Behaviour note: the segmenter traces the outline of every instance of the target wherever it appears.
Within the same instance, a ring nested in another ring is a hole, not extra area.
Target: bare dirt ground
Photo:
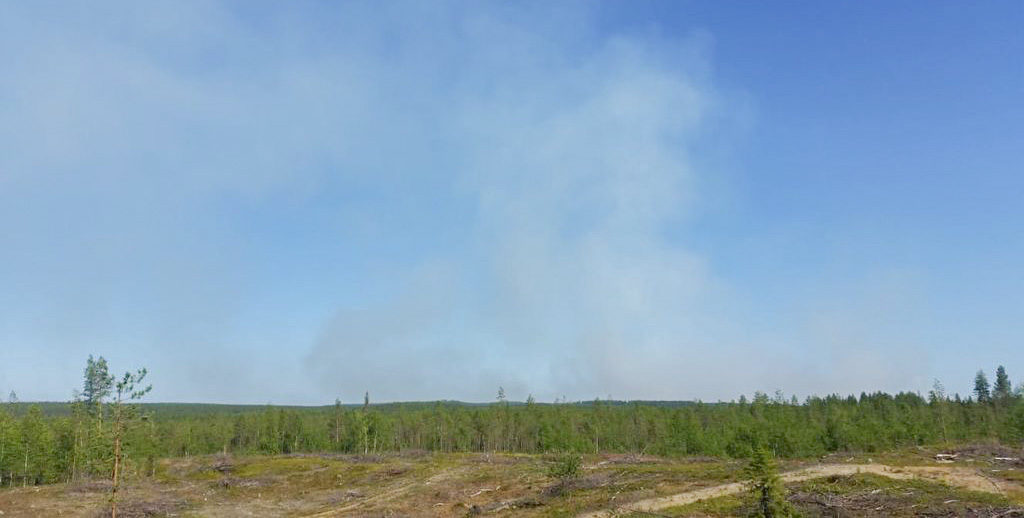
[[[302,455],[267,457],[237,457],[215,456],[163,460],[153,477],[135,478],[126,486],[119,515],[127,518],[163,516],[198,517],[407,517],[462,517],[480,515],[513,516],[603,516],[656,512],[741,492],[743,461],[715,458],[666,459],[635,455],[587,455],[579,478],[561,483],[546,474],[553,459],[535,455],[443,454],[408,452],[388,455]],[[958,462],[927,465],[896,466],[858,460],[850,463],[811,464],[793,461],[783,463],[784,478],[790,482],[857,474],[874,474],[897,480],[934,480],[932,492],[939,495],[935,509],[942,509],[942,502],[965,499],[952,488],[985,492],[998,500],[988,508],[1010,509],[1024,501],[1024,471],[1019,467]],[[80,481],[68,484],[0,489],[0,518],[28,516],[104,517],[109,486],[103,481]],[[873,492],[872,480],[859,481],[871,499],[858,496],[857,505],[911,506],[915,504],[892,499],[876,503],[884,495]],[[795,492],[802,500],[834,503],[840,497],[822,496],[819,488],[807,487]],[[671,516],[729,516],[729,512],[705,515],[684,509]],[[940,516],[958,516],[952,510]]]

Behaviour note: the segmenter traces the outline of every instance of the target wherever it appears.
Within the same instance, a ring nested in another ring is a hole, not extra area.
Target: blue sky
[[[79,4],[8,1],[0,9],[0,390],[16,390],[23,399],[68,399],[88,354],[104,354],[118,371],[145,364],[153,374],[153,400],[300,403],[355,401],[368,389],[376,400],[492,399],[501,384],[511,397],[729,399],[758,389],[798,394],[929,389],[933,378],[964,394],[975,370],[1005,364],[1013,379],[1024,381],[1024,283],[1023,132],[1024,6],[1018,2],[804,2],[634,2],[572,3],[185,2]]]

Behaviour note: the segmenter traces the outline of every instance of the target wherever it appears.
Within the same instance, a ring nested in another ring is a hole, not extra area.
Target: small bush
[[[548,469],[548,475],[563,482],[577,478],[583,461],[579,455],[569,453],[565,453],[560,455]]]
[[[750,516],[758,518],[787,518],[800,516],[786,499],[786,489],[779,476],[776,464],[773,455],[761,447],[753,450],[752,458],[745,471],[747,477],[751,499],[753,500],[754,506]]]

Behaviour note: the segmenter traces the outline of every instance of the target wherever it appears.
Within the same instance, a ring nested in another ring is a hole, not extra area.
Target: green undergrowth
[[[850,495],[879,490],[883,494],[893,496],[913,496],[914,501],[921,504],[933,503],[938,500],[958,499],[962,501],[988,505],[1005,505],[1010,503],[1001,495],[953,487],[940,483],[922,479],[912,479],[900,480],[873,474],[859,474],[845,477],[830,477],[808,481],[797,486],[798,490],[814,493],[840,495]]]

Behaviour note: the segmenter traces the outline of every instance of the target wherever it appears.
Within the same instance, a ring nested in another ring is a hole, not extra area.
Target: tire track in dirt
[[[393,487],[365,499],[342,506],[305,515],[308,518],[322,518],[342,516],[346,513],[357,511],[359,508],[390,501],[403,496],[419,486],[429,486],[455,477],[465,469],[453,468],[442,470],[434,474],[421,483],[412,482]]]
[[[788,472],[780,475],[784,482],[796,482],[832,476],[846,476],[861,473],[869,473],[899,479],[924,478],[971,490],[1005,495],[1005,488],[996,481],[981,474],[976,469],[961,467],[933,466],[912,466],[896,467],[879,464],[827,464]],[[707,499],[738,493],[746,488],[744,481],[716,486],[661,497],[647,499],[625,504],[613,509],[588,512],[578,515],[578,518],[606,518],[632,512],[651,512],[671,507],[684,505]]]
[[[352,511],[369,504],[376,504],[393,500],[403,495],[413,489],[418,484],[414,483],[408,483],[397,487],[389,489],[360,501],[344,506],[312,514],[306,515],[306,518],[340,516],[347,512]]]

